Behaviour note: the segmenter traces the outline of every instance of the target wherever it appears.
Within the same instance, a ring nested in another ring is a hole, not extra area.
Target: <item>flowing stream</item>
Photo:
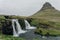
[[[39,35],[34,33],[35,30],[33,29],[31,30],[26,30],[29,31],[25,33],[20,35],[20,37],[24,38],[26,40],[60,40],[60,37],[54,37],[50,36],[48,37]]]

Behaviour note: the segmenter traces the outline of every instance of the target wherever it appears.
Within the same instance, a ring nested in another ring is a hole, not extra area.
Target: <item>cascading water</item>
[[[32,27],[27,20],[24,20],[25,22],[26,29],[36,29],[36,27]]]
[[[19,36],[16,31],[15,28],[14,22],[15,20],[13,18],[12,23],[13,31],[13,35],[14,37],[18,37]]]
[[[19,34],[24,33],[28,32],[26,31],[22,30],[20,25],[17,19],[16,20],[17,27],[18,33]]]
[[[17,19],[13,19],[12,21],[13,31],[13,35],[14,37],[18,37],[20,34],[28,32],[23,30],[22,30],[20,25]],[[15,21],[16,23],[16,29],[14,24]],[[17,31],[15,30],[17,29],[18,32],[15,32]]]

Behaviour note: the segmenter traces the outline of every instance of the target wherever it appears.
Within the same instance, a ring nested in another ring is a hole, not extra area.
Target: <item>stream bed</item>
[[[20,34],[20,37],[24,38],[26,40],[60,40],[60,37],[54,37],[50,36],[48,37],[44,36],[40,36],[40,35],[34,33],[34,30],[26,30],[28,31],[24,34]]]

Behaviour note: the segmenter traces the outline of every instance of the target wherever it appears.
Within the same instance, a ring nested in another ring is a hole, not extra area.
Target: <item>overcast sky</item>
[[[35,13],[39,10],[40,10],[42,6],[45,2],[49,2],[58,10],[60,10],[60,0],[0,0],[0,14],[10,15],[14,15],[25,16],[29,16]]]

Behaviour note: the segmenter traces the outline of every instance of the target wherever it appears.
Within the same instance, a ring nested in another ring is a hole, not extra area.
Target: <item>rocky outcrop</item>
[[[46,2],[41,9],[41,10],[50,9],[56,9],[48,2]]]
[[[5,20],[6,21],[2,23],[2,33],[8,35],[12,35],[13,34],[13,30],[11,21]]]
[[[11,20],[4,20],[6,21],[2,22],[2,33],[8,35],[13,35],[13,31],[12,22]],[[18,20],[21,26],[21,28],[25,30],[25,24],[24,19],[20,19]],[[15,28],[16,30],[16,26],[15,24]]]

